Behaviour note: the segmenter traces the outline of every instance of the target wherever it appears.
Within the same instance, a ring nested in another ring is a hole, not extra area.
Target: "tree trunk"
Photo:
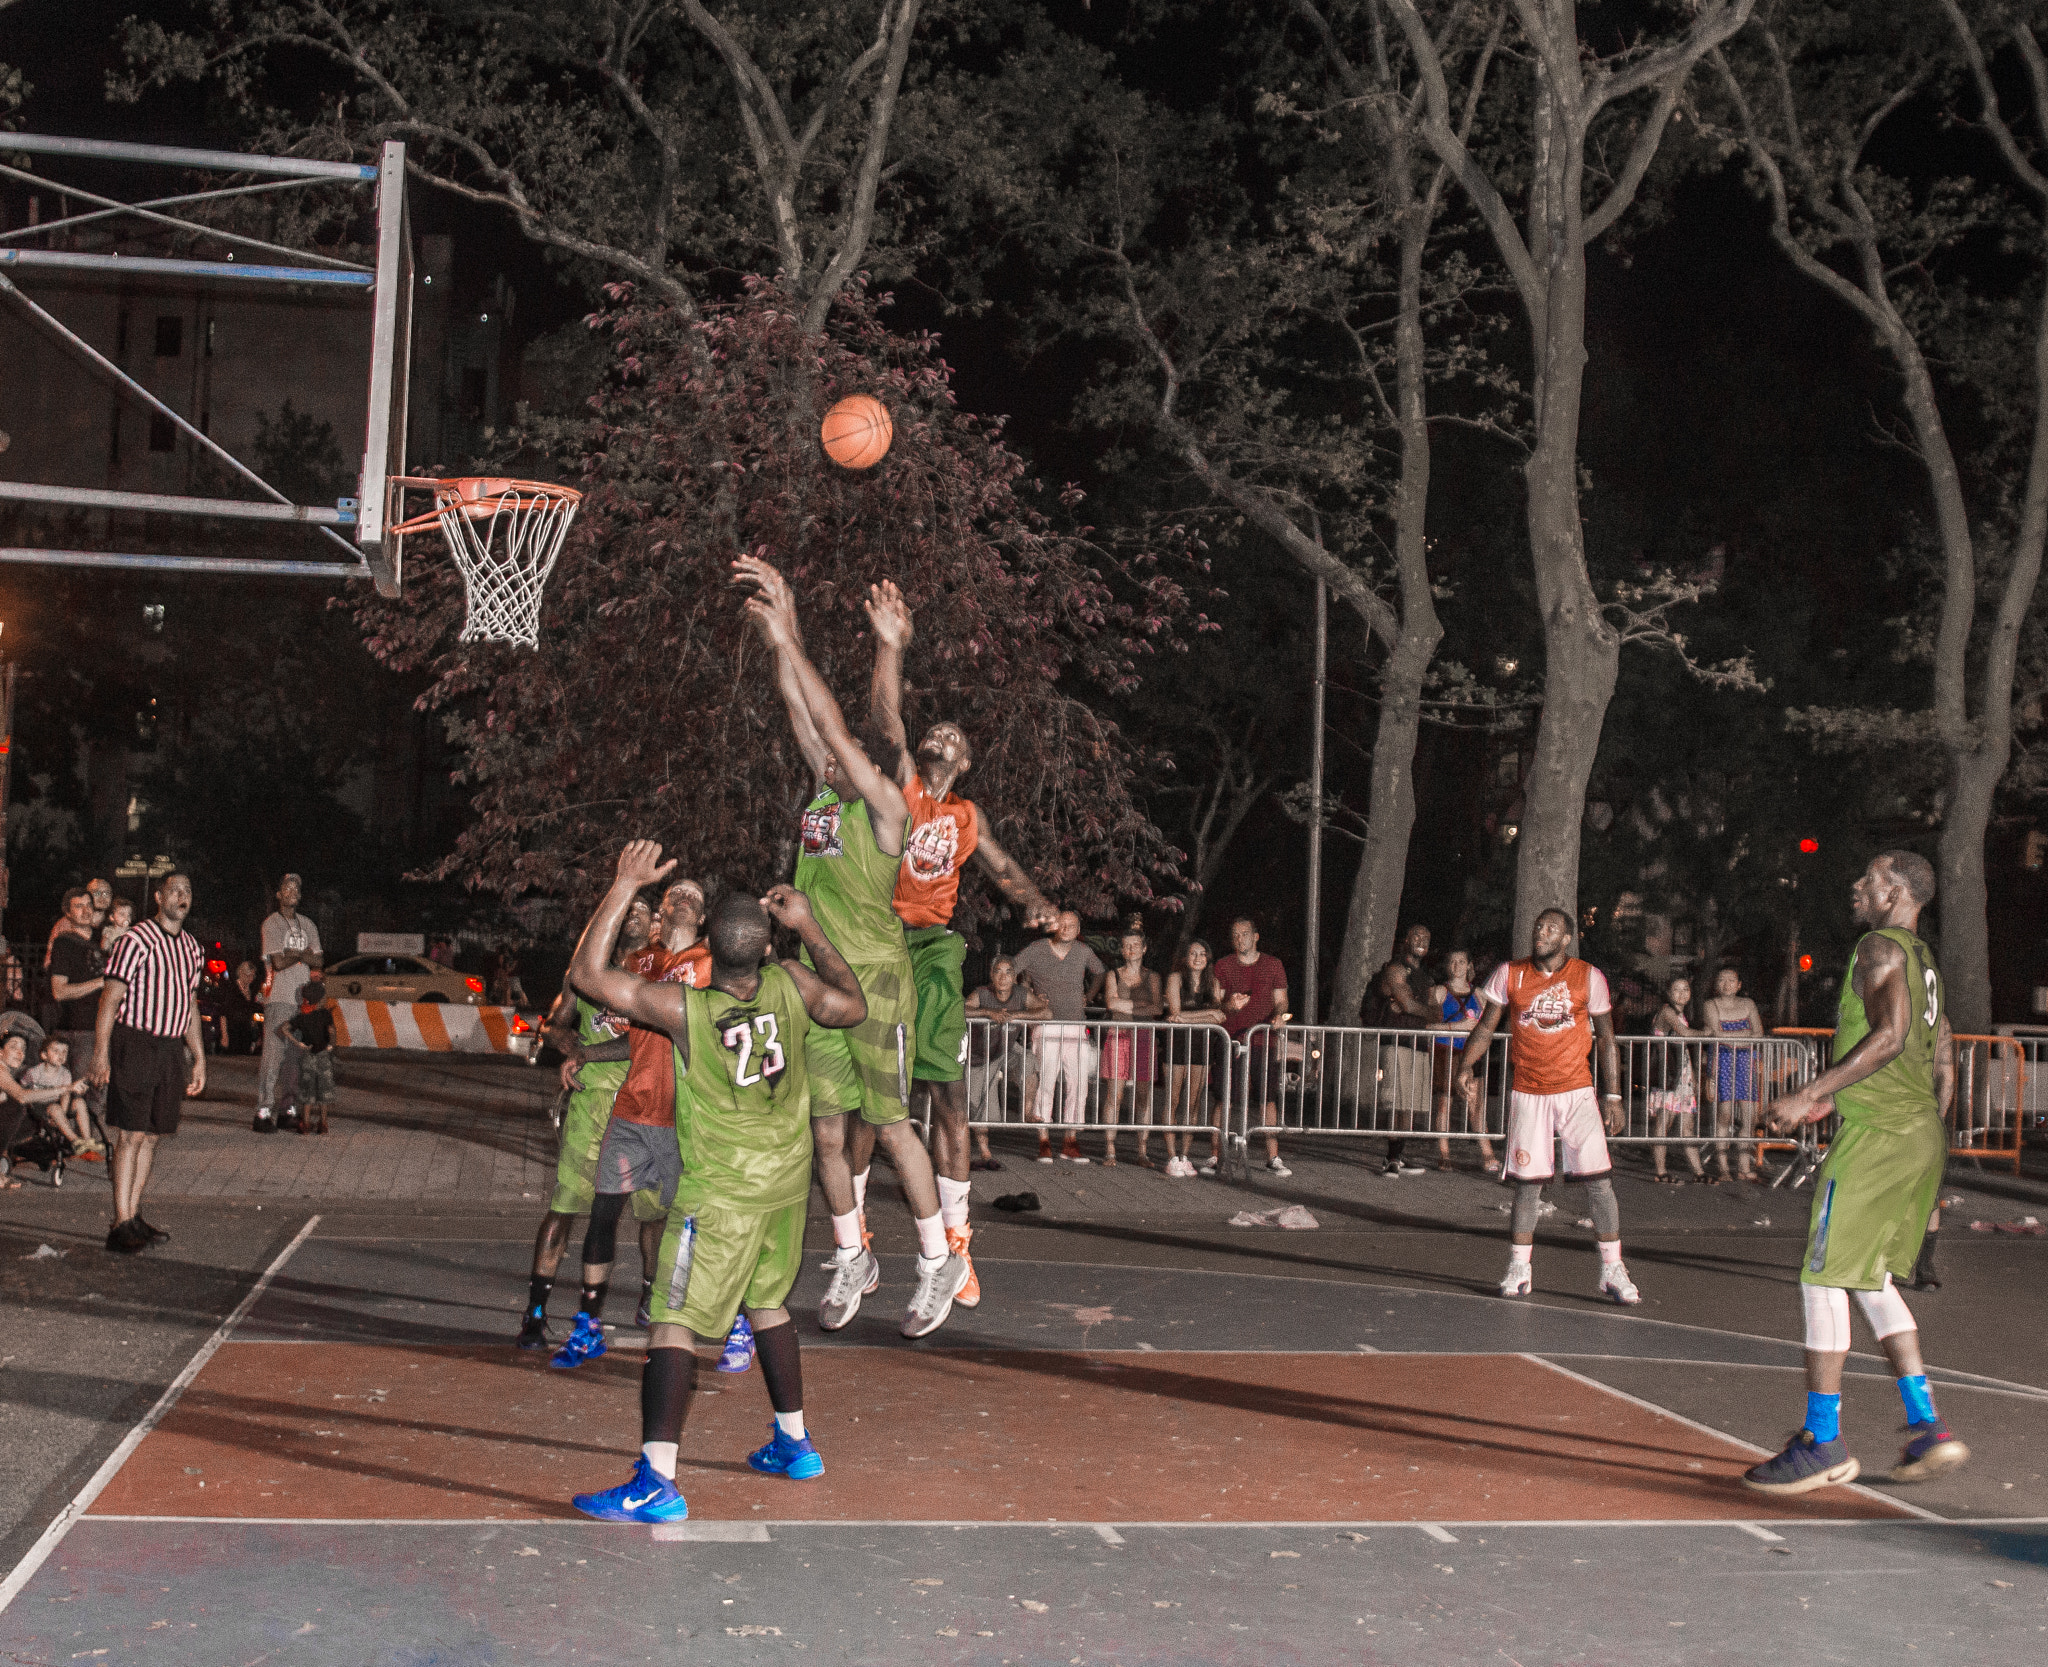
[[[1938,901],[1941,926],[1939,960],[1943,973],[1945,1002],[1953,1030],[1959,1034],[1988,1033],[1992,1022],[1989,959],[1985,842],[1997,787],[2008,763],[2006,752],[1980,748],[1951,750],[1951,796],[1943,820],[1937,856]]]

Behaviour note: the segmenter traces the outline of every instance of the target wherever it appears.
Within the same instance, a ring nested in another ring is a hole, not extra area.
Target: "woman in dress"
[[[1650,1050],[1647,1103],[1656,1136],[1667,1136],[1675,1120],[1680,1137],[1689,1139],[1697,1133],[1697,1087],[1693,1066],[1694,1049],[1653,1044]],[[1672,978],[1652,1022],[1651,1036],[1659,1038],[1693,1038],[1710,1034],[1690,1027],[1689,1009],[1692,993],[1689,978]],[[1667,1173],[1665,1144],[1653,1145],[1654,1181],[1669,1185],[1680,1185],[1680,1178]],[[1695,1180],[1707,1181],[1698,1145],[1687,1144],[1683,1149]]]
[[[1130,930],[1121,938],[1122,963],[1107,973],[1102,996],[1111,1018],[1103,1036],[1101,1075],[1108,1085],[1103,1100],[1104,1119],[1110,1126],[1105,1135],[1105,1166],[1116,1166],[1117,1125],[1127,1085],[1133,1093],[1133,1118],[1139,1125],[1138,1164],[1156,1169],[1147,1149],[1152,1121],[1155,1051],[1151,1029],[1116,1025],[1118,1019],[1149,1022],[1157,1021],[1165,1011],[1160,975],[1142,965],[1148,942],[1140,931]]]
[[[1473,983],[1471,955],[1460,948],[1447,955],[1445,982],[1430,989],[1429,1000],[1434,1012],[1431,1030],[1454,1029],[1468,1035],[1476,1026],[1483,1012],[1483,1000]],[[1465,1045],[1464,1040],[1436,1038],[1432,1044],[1433,1126],[1441,1135],[1450,1128],[1451,1085]],[[1483,1132],[1480,1145],[1483,1168],[1488,1173],[1497,1173],[1500,1164]],[[1453,1168],[1449,1140],[1439,1138],[1437,1168],[1448,1171]]]
[[[1757,1050],[1746,1046],[1723,1046],[1715,1048],[1715,1148],[1720,1181],[1729,1179],[1727,1138],[1739,1115],[1739,1133],[1745,1143],[1754,1135],[1757,1110]],[[1703,1028],[1716,1035],[1761,1038],[1766,1032],[1754,1001],[1741,995],[1740,973],[1733,967],[1722,967],[1715,978],[1715,995],[1703,1004]],[[1747,1183],[1755,1179],[1753,1147],[1746,1143],[1738,1146],[1736,1179]]]
[[[1165,1141],[1168,1154],[1167,1175],[1177,1178],[1194,1178],[1198,1173],[1192,1161],[1193,1129],[1212,1126],[1212,1152],[1200,1175],[1215,1175],[1219,1170],[1222,1132],[1209,1124],[1207,1086],[1209,1074],[1207,1039],[1190,1037],[1171,1042]],[[1220,1025],[1224,1017],[1223,993],[1215,981],[1210,948],[1203,939],[1190,940],[1167,979],[1165,990],[1168,1023],[1183,1025]],[[1189,1132],[1177,1136],[1173,1131],[1178,1124]]]

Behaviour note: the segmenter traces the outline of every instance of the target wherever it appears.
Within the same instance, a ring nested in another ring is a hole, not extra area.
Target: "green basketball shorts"
[[[560,1131],[556,1185],[548,1206],[549,1212],[569,1216],[588,1215],[595,1197],[598,1159],[610,1118],[616,1087],[580,1089],[571,1094]],[[643,1222],[660,1219],[667,1213],[663,1200],[653,1191],[636,1191],[631,1198],[632,1219]]]
[[[911,1039],[916,1017],[916,994],[907,960],[876,965],[851,965],[867,1001],[868,1019],[850,1031],[813,1026],[806,1037],[806,1062],[813,1118],[857,1110],[866,1122],[881,1127],[909,1116]]]
[[[808,1198],[765,1212],[741,1212],[703,1204],[688,1214],[680,1202],[671,1208],[656,1265],[651,1305],[653,1325],[683,1325],[700,1338],[724,1339],[741,1307],[758,1312],[782,1307],[801,1269]]]
[[[915,1034],[911,1075],[916,1082],[948,1082],[961,1080],[965,1073],[966,1021],[962,972],[965,952],[964,938],[945,927],[906,928],[916,1002]]]
[[[1889,1273],[1900,1280],[1910,1277],[1945,1170],[1946,1131],[1939,1118],[1931,1114],[1907,1132],[1897,1133],[1855,1123],[1843,1124],[1817,1177],[1802,1283],[1854,1290],[1878,1290]]]

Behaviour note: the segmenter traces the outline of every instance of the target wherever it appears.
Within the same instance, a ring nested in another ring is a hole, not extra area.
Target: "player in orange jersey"
[[[1510,1298],[1527,1294],[1532,1286],[1533,1236],[1543,1187],[1554,1175],[1554,1147],[1563,1143],[1566,1178],[1585,1182],[1601,1255],[1600,1293],[1625,1306],[1641,1301],[1621,1258],[1618,1202],[1613,1190],[1606,1133],[1623,1131],[1625,1113],[1607,980],[1598,969],[1570,956],[1574,922],[1562,909],[1547,909],[1534,922],[1532,957],[1503,963],[1486,983],[1484,1014],[1463,1051],[1455,1082],[1469,1105],[1478,1097],[1473,1063],[1483,1059],[1504,1015],[1509,1017],[1509,1062],[1514,1077],[1509,1102],[1503,1177],[1517,1186],[1511,1219],[1511,1261],[1499,1291]],[[1596,1041],[1607,1092],[1596,1103],[1591,1058]]]
[[[934,1157],[943,1220],[951,1250],[969,1259],[970,1276],[955,1301],[970,1308],[980,1301],[978,1280],[971,1270],[968,1208],[971,1149],[964,1081],[967,1046],[963,982],[964,940],[949,927],[958,899],[961,867],[972,857],[1007,900],[1021,909],[1026,926],[1052,926],[1058,911],[984,827],[976,805],[953,791],[972,766],[972,749],[962,729],[951,721],[933,724],[911,755],[901,711],[903,656],[913,638],[913,616],[895,583],[874,585],[865,608],[878,641],[870,700],[873,726],[895,751],[894,773],[910,811],[911,827],[892,903],[905,929],[918,999],[912,1081],[929,1096],[935,1113]],[[864,1127],[854,1155],[857,1185],[863,1195],[873,1131]]]

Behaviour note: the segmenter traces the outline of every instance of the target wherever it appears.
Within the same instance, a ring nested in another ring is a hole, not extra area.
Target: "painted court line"
[[[1785,1537],[1754,1523],[1740,1522],[1734,1525],[1743,1532],[1763,1541],[1771,1543],[1781,1543]]]
[[[258,1278],[248,1293],[201,1347],[152,1406],[42,1534],[0,1585],[0,1614],[4,1612],[77,1521],[86,1512],[148,1434],[160,1423],[291,1257],[312,1233],[320,1218],[315,1213],[307,1221]]]
[[[1316,1534],[1357,1530],[1439,1529],[1490,1530],[1636,1530],[1640,1529],[1737,1530],[1761,1538],[1782,1538],[1750,1521],[1732,1517],[1668,1519],[1458,1519],[1426,1526],[1411,1519],[1342,1521],[1162,1519],[1107,1524],[1062,1522],[1057,1519],[992,1520],[818,1518],[735,1521],[695,1521],[662,1527],[692,1529],[692,1535],[669,1535],[651,1529],[656,1538],[722,1538],[741,1543],[762,1543],[766,1530],[919,1529],[961,1532],[986,1530],[1056,1532],[1143,1530],[1166,1532],[1293,1531]],[[488,1528],[534,1533],[615,1529],[617,1525],[577,1519],[484,1518],[402,1519],[96,1514],[82,1520],[86,1530],[101,1524],[145,1524],[241,1528],[258,1526],[321,1529],[420,1529]],[[1780,1526],[1802,1529],[1968,1529],[2011,1530],[2048,1528],[2048,1518],[1857,1518],[1788,1520]]]
[[[1610,1395],[1699,1432],[1727,1442],[1763,1457],[1771,1456],[1766,1449],[1700,1422],[1685,1417],[1657,1404],[1617,1389],[1535,1354],[1526,1354],[1525,1358],[1543,1365],[1555,1372],[1581,1383],[1601,1389]],[[1852,1482],[1851,1490],[1867,1499],[1886,1504],[1915,1517],[1933,1521],[1941,1521],[1937,1513]]]
[[[1106,1544],[1113,1546],[1121,1546],[1126,1543],[1122,1535],[1113,1526],[1098,1523],[1094,1525],[1094,1531],[1102,1540]]]
[[[1433,1523],[1421,1523],[1414,1525],[1433,1540],[1443,1544],[1459,1544],[1458,1538],[1440,1525]]]
[[[657,1525],[652,1528],[651,1537],[657,1542],[724,1543],[769,1543],[771,1538],[766,1524],[757,1522],[715,1521],[685,1521],[678,1523]]]

